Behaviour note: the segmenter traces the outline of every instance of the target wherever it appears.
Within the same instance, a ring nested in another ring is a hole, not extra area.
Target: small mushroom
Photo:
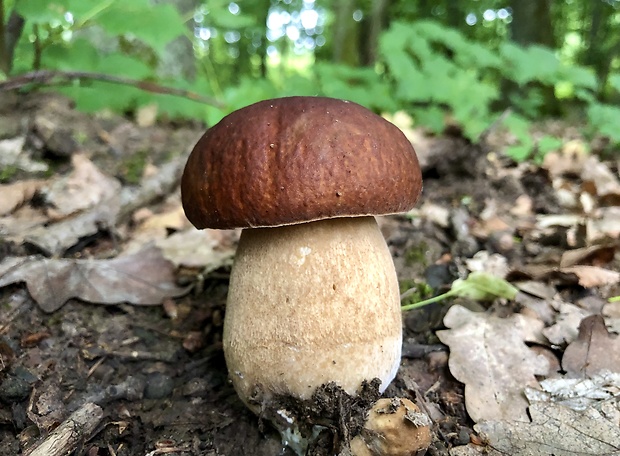
[[[416,405],[408,399],[394,398],[382,398],[377,401],[370,410],[363,429],[360,434],[351,440],[351,455],[356,456],[420,456],[425,454],[432,440],[430,428],[430,420],[426,414],[422,413]]]
[[[236,391],[249,408],[260,414],[270,407],[269,396],[287,396],[306,401],[319,386],[333,381],[353,396],[365,380],[380,379],[382,392],[394,378],[401,360],[402,329],[398,282],[390,253],[373,215],[405,212],[413,207],[421,191],[421,176],[418,160],[410,143],[397,127],[361,106],[351,102],[321,97],[290,97],[259,102],[228,115],[203,135],[190,155],[182,179],[182,200],[186,215],[197,228],[243,228],[231,274],[224,326],[223,345],[227,365]]]

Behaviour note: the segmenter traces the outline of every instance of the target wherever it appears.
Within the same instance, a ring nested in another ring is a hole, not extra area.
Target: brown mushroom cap
[[[198,228],[238,228],[280,226],[338,217],[392,214],[410,210],[418,199],[422,183],[420,168],[413,148],[402,132],[394,125],[363,107],[352,102],[320,97],[290,97],[259,102],[231,113],[204,134],[190,155],[182,179],[182,201],[188,219]]]

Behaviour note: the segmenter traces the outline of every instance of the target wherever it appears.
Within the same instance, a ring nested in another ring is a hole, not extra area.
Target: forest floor
[[[74,455],[180,455],[265,456],[293,454],[282,446],[279,435],[245,408],[229,383],[221,346],[228,278],[238,233],[234,231],[195,231],[183,215],[177,182],[190,149],[204,131],[200,125],[155,122],[155,110],[146,107],[130,119],[110,114],[88,115],[74,111],[66,99],[40,92],[35,97],[3,93],[0,101],[0,455],[28,454],[73,413],[91,402],[99,406],[85,420],[93,427],[70,443]],[[481,144],[472,144],[457,135],[426,136],[397,119],[416,147],[424,174],[424,192],[415,211],[378,219],[392,253],[403,292],[410,289],[408,303],[449,290],[453,281],[478,270],[509,281],[520,291],[511,300],[494,291],[501,280],[476,295],[459,296],[404,313],[403,359],[398,375],[384,395],[411,398],[432,420],[433,440],[428,455],[508,454],[515,455],[620,454],[620,339],[615,335],[620,329],[620,296],[620,189],[618,152],[605,158],[601,139],[586,142],[577,129],[552,122],[540,128],[564,137],[564,147],[548,154],[542,164],[515,164],[500,152],[515,140],[500,131],[490,131]]]

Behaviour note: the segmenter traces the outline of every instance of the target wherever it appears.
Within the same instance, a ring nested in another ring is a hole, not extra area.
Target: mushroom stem
[[[288,396],[302,400],[310,398],[317,387],[330,382],[337,384],[353,396],[364,380],[380,379],[382,392],[394,378],[400,363],[402,331],[398,281],[390,253],[374,217],[364,217],[332,219],[282,227],[247,229],[242,232],[231,276],[223,338],[225,356],[235,389],[244,402],[257,414],[269,407],[268,398],[272,395]]]

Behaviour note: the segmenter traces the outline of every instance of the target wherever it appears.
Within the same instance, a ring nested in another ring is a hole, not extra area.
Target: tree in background
[[[420,124],[439,132],[448,118],[461,124],[465,135],[473,139],[508,106],[518,115],[522,125],[546,115],[559,115],[575,109],[589,119],[610,123],[620,118],[615,106],[600,103],[619,97],[620,37],[614,31],[620,21],[618,0],[578,0],[555,2],[548,0],[471,0],[462,2],[418,0],[259,0],[255,1],[195,0],[0,0],[0,70],[6,79],[40,69],[82,74],[60,91],[74,98],[81,109],[96,110],[105,107],[129,112],[145,103],[157,103],[161,115],[202,118],[211,123],[227,112],[260,99],[293,94],[324,95],[353,99],[377,111],[405,110]],[[155,82],[219,99],[215,106],[199,104],[189,100],[144,93],[141,89]],[[84,72],[124,76],[140,83],[111,90],[106,79],[86,80]]]

